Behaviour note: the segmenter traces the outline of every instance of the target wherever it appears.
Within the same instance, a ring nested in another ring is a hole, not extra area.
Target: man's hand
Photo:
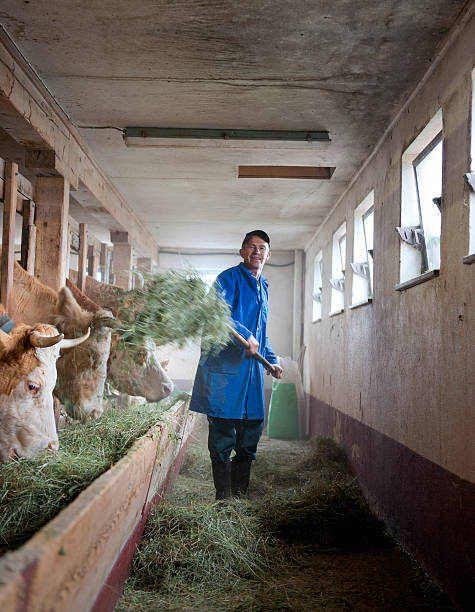
[[[272,368],[273,367],[272,371],[268,370],[266,371],[267,375],[271,374],[274,378],[279,379],[281,379],[283,375],[283,368],[277,364],[272,364]]]
[[[246,349],[246,354],[247,356],[251,356],[257,353],[259,348],[259,344],[255,337],[252,334],[247,340],[249,347],[250,348]]]

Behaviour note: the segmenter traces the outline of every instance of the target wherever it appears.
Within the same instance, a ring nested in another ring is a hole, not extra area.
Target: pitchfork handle
[[[254,353],[252,356],[263,365],[266,369],[270,371],[274,371],[274,366],[259,353]],[[230,331],[234,338],[240,342],[246,349],[249,349],[249,344],[233,327],[229,326]]]

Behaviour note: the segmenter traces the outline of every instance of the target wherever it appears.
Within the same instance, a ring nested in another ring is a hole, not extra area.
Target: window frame
[[[475,263],[475,192],[469,186],[468,201],[469,214],[468,217],[468,237],[467,254],[463,259],[464,264],[471,264]],[[471,94],[472,98],[471,103],[471,108],[470,155],[469,173],[475,173],[475,67],[472,70],[472,81]]]
[[[442,156],[443,154],[443,134],[442,129],[417,156],[412,162],[413,172],[414,172],[415,190],[417,198],[417,202],[419,217],[419,225],[422,229],[424,240],[424,247],[421,251],[423,263],[425,269],[422,273],[424,274],[434,269],[440,269],[440,234],[439,237],[439,268],[429,268],[429,259],[427,251],[426,237],[426,233],[424,225],[424,216],[422,212],[420,192],[419,184],[420,178],[418,177],[417,168],[431,153],[439,144],[442,144]],[[441,175],[442,177],[443,167],[441,167]]]
[[[323,296],[323,251],[321,248],[314,259],[313,278],[312,306],[312,323],[322,320],[323,308],[322,300]],[[320,299],[318,302],[313,296],[317,293],[316,289],[319,289],[320,293]],[[316,287],[317,281],[317,268],[319,272],[320,282],[320,287]],[[319,308],[316,308],[316,303],[319,303]],[[317,309],[319,312],[315,313]]]
[[[372,302],[373,288],[373,258],[374,244],[370,250],[368,241],[369,229],[368,219],[372,214],[372,225],[373,243],[374,243],[374,237],[375,191],[373,187],[355,208],[353,212],[353,236],[352,255],[350,264],[351,276],[351,308]],[[363,264],[367,267],[363,274],[360,267]]]
[[[442,190],[442,197],[444,190],[444,158],[445,154],[444,115],[440,107],[427,123],[417,134],[402,152],[401,157],[401,176],[400,227],[395,227],[395,231],[399,234],[400,244],[399,255],[399,283],[394,289],[413,285],[412,280],[420,278],[422,282],[436,276],[427,274],[428,265],[425,245],[416,237],[423,232],[423,224],[417,180],[414,170],[413,162],[417,160],[418,163],[432,151],[434,147],[440,144],[439,138],[441,134],[442,157],[441,168]],[[441,226],[439,239],[443,231]],[[440,257],[438,270],[440,268]]]
[[[345,283],[346,263],[347,251],[346,247],[347,231],[347,224],[345,220],[333,234],[332,241],[332,254],[331,277],[328,281],[332,287],[330,309],[330,316],[344,311],[345,305]],[[341,240],[345,237],[345,260],[342,265]],[[340,281],[340,284],[344,287],[342,291],[335,288],[332,281]],[[341,263],[339,269],[338,267],[339,277],[333,276],[337,269],[337,260]]]

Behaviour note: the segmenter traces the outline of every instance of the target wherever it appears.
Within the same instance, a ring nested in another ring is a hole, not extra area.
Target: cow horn
[[[50,347],[57,344],[63,340],[64,336],[62,333],[55,336],[44,335],[36,331],[32,331],[29,337],[29,342],[33,347],[44,348]]]
[[[77,338],[69,339],[62,339],[60,345],[60,349],[65,349],[72,348],[80,344],[89,338],[90,334],[90,328],[88,328],[86,333],[84,335]]]

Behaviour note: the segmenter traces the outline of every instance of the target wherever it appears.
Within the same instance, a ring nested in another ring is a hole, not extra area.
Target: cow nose
[[[57,441],[51,441],[48,445],[48,449],[55,451],[59,449],[59,442]]]
[[[163,389],[164,397],[167,397],[171,393],[173,389],[173,385],[171,384],[163,384]]]
[[[93,419],[97,419],[101,416],[102,412],[100,409],[93,409],[91,413],[91,415]]]

